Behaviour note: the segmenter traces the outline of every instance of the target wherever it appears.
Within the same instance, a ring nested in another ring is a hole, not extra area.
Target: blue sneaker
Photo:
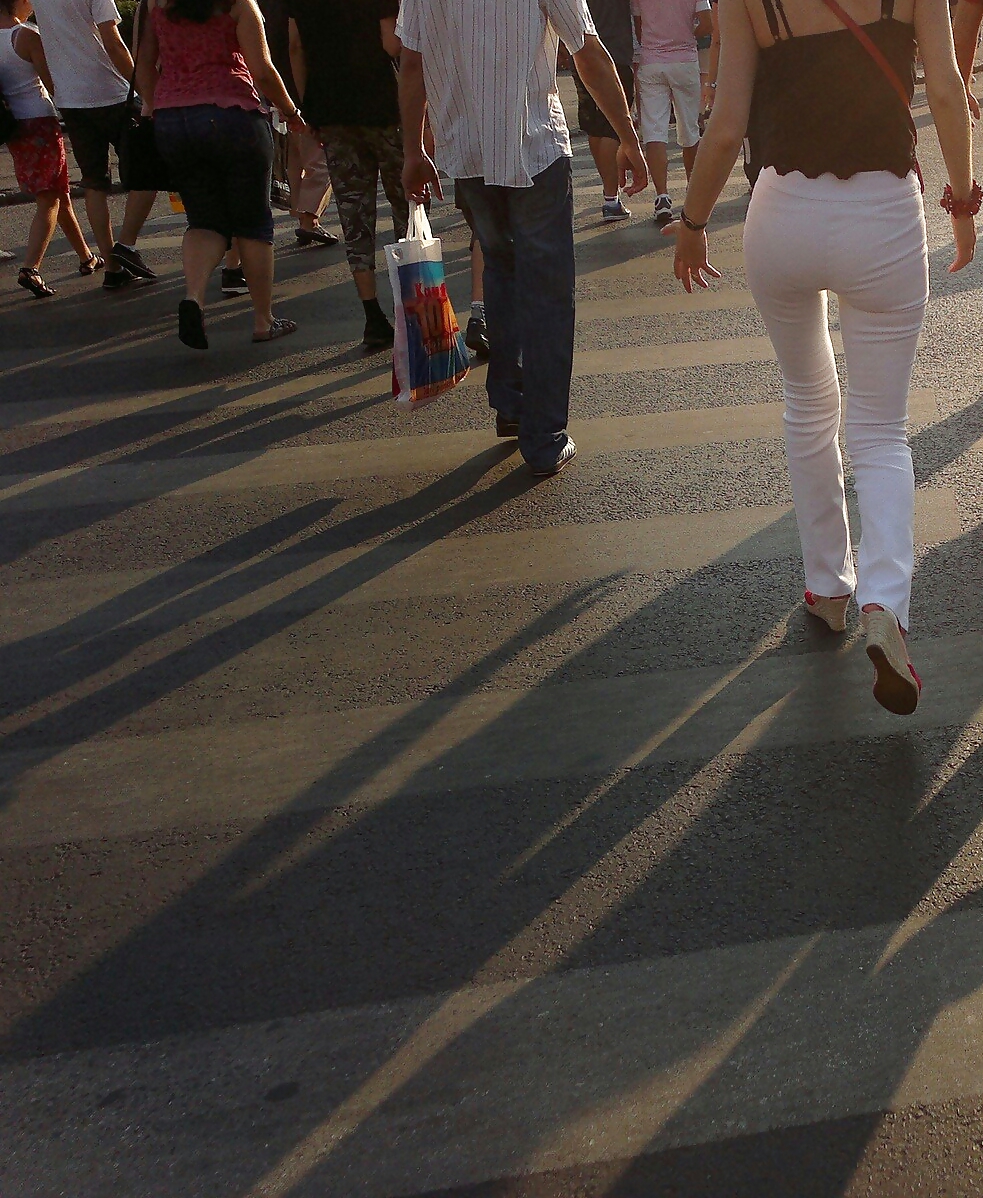
[[[613,201],[604,201],[602,209],[602,216],[604,221],[609,222],[619,221],[631,217],[631,212],[626,206],[620,196]]]

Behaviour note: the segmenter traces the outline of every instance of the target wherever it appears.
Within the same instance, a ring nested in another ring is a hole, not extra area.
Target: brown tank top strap
[[[793,35],[781,0],[762,0],[762,4],[771,35],[776,42],[781,40],[790,39]],[[779,20],[784,28],[784,35],[780,29]]]

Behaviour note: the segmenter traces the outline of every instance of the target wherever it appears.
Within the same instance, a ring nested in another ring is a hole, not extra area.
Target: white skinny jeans
[[[867,172],[844,181],[828,174],[812,180],[797,172],[782,177],[768,167],[759,176],[748,211],[744,239],[747,281],[766,325],[784,377],[786,439],[789,470],[804,561],[806,589],[830,597],[855,591],[858,604],[878,603],[893,610],[904,628],[908,627],[913,558],[914,477],[906,430],[908,385],[929,291],[924,213],[918,184],[913,174],[902,180],[888,172]],[[837,294],[847,370],[846,443],[854,472],[862,532],[855,571],[844,489],[843,467],[839,447],[840,391],[827,317],[827,291]]]

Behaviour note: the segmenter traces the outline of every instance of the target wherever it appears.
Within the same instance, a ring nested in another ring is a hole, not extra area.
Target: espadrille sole
[[[806,591],[804,598],[805,609],[808,613],[825,622],[831,631],[836,632],[846,631],[846,615],[850,600],[850,596],[839,598],[833,598],[814,595],[811,591]]]
[[[873,694],[876,701],[887,710],[897,715],[909,715],[915,711],[919,700],[920,683],[912,668],[896,616],[888,609],[862,613],[867,634],[866,651],[875,668]]]

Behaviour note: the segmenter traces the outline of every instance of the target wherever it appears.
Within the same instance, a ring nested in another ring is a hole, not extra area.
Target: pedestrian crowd
[[[263,0],[140,0],[131,47],[121,38],[115,0],[32,0],[0,2],[0,87],[16,125],[7,137],[20,186],[38,202],[18,283],[40,298],[53,294],[40,272],[44,251],[58,224],[78,256],[81,274],[100,272],[109,291],[155,277],[136,245],[164,176],[188,215],[182,255],[187,292],[178,310],[178,336],[191,348],[206,349],[205,285],[221,263],[223,291],[251,295],[255,341],[289,336],[297,325],[272,311],[274,256],[270,197],[275,148],[269,110],[285,125],[296,240],[306,247],[335,242],[318,220],[333,192],[369,351],[393,346],[394,329],[376,291],[377,195],[380,181],[391,208],[396,239],[405,237],[412,204],[429,206],[447,178],[472,235],[472,300],[466,343],[488,360],[487,393],[499,437],[513,438],[535,476],[557,475],[577,454],[567,428],[574,352],[575,278],[571,144],[555,80],[560,43],[570,57],[580,119],[601,181],[603,222],[628,220],[627,201],[653,183],[653,223],[675,242],[675,274],[688,292],[720,276],[708,259],[707,225],[742,148],[752,190],[745,227],[746,275],[783,372],[788,463],[804,561],[805,609],[835,632],[844,631],[851,600],[860,607],[878,702],[898,715],[915,711],[922,685],[906,650],[913,563],[914,479],[906,429],[908,387],[928,296],[926,233],[912,102],[918,60],[949,179],[940,202],[951,216],[955,272],[972,262],[982,193],[972,173],[971,117],[980,116],[971,88],[983,0],[935,0]],[[848,518],[839,437],[842,414],[864,533],[855,553]],[[93,248],[82,232],[70,200],[62,123],[80,169]],[[109,210],[111,145],[130,188],[117,238]],[[827,315],[827,293],[836,294],[849,382],[841,392]],[[688,181],[681,205],[668,188],[671,126]]]

